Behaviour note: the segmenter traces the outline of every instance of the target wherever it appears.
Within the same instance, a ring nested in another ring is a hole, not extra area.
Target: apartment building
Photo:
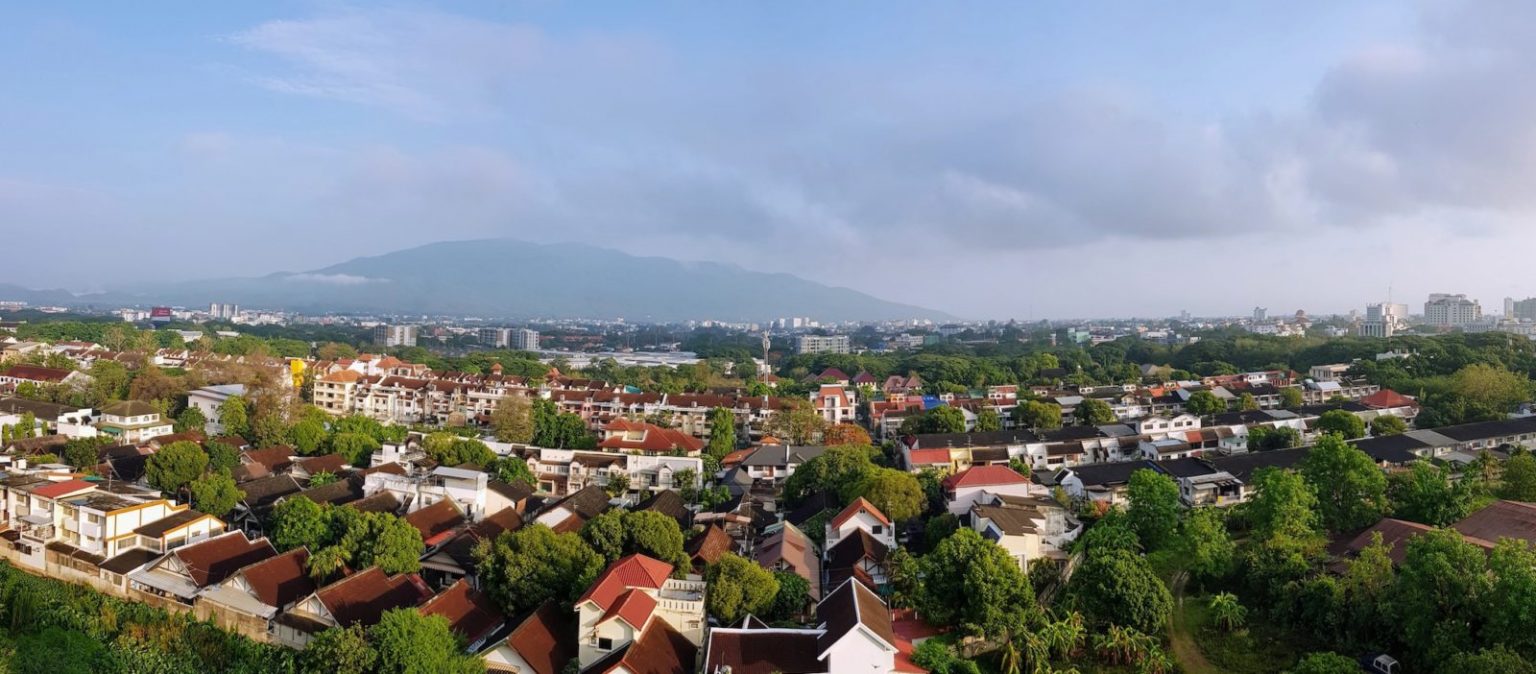
[[[801,335],[796,338],[796,352],[800,354],[818,354],[823,353],[846,354],[851,353],[851,343],[848,335]]]
[[[1435,293],[1430,295],[1424,306],[1424,318],[1429,324],[1441,327],[1457,327],[1477,322],[1482,319],[1482,311],[1478,300],[1469,299],[1465,294],[1455,294]]]

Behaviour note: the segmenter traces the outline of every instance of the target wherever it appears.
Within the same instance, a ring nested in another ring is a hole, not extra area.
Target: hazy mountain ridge
[[[214,301],[239,303],[246,306],[298,310],[481,315],[489,317],[623,318],[640,321],[670,321],[694,319],[757,320],[783,316],[805,316],[819,320],[876,320],[914,318],[951,318],[942,312],[883,300],[851,289],[828,286],[788,274],[749,271],[733,265],[633,256],[614,250],[578,244],[539,244],[503,239],[435,243],[375,256],[362,257],[307,272],[270,274],[264,277],[219,279],[144,286],[98,295],[73,296],[61,291],[34,291],[14,299],[53,304],[168,303],[194,307]]]

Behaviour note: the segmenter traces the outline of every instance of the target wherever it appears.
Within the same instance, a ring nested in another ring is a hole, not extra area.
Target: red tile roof
[[[33,494],[47,498],[56,498],[94,488],[93,483],[77,479],[72,479],[67,481],[57,482],[34,489]]]
[[[891,523],[886,515],[861,496],[848,506],[831,520],[830,525],[835,529],[840,527],[846,522],[860,512],[866,512],[888,527]]]
[[[1401,407],[1417,407],[1418,405],[1415,400],[1390,389],[1383,389],[1363,398],[1358,402],[1375,409],[1385,409]]]
[[[655,599],[642,590],[634,589],[626,591],[617,598],[598,622],[604,622],[611,618],[617,617],[625,621],[637,630],[643,629],[657,606]]]
[[[481,641],[505,622],[505,618],[485,595],[471,587],[466,580],[461,579],[420,607],[420,612],[427,616],[440,615],[447,620],[451,629],[471,644]]]
[[[317,587],[306,570],[309,554],[306,548],[297,548],[286,553],[247,566],[238,572],[245,578],[253,594],[264,604],[279,608],[285,608],[314,592]]]
[[[438,502],[415,511],[405,516],[405,521],[419,531],[424,541],[430,539],[434,536],[455,530],[466,521],[459,509],[449,498]]]
[[[620,559],[609,565],[588,590],[574,604],[579,605],[590,600],[597,604],[602,610],[607,611],[624,592],[633,588],[659,589],[671,574],[674,568],[671,564],[642,555],[634,554]]]
[[[914,466],[928,465],[947,464],[950,462],[951,456],[948,448],[936,448],[932,449],[919,449],[909,450],[909,463]]]
[[[649,423],[632,421],[622,418],[618,418],[609,423],[603,430],[612,434],[599,443],[599,448],[619,450],[634,450],[660,453],[680,449],[686,452],[696,452],[702,450],[705,445],[704,441],[677,430],[664,428]],[[627,433],[639,431],[643,434],[638,440],[626,439]]]
[[[602,674],[623,670],[631,674],[692,674],[698,655],[696,646],[664,621],[656,621],[632,644],[595,662],[587,672]]]
[[[55,383],[61,382],[71,374],[70,370],[23,364],[18,364],[12,366],[4,372],[5,376],[24,380]]]
[[[999,465],[978,465],[944,479],[944,486],[951,489],[959,487],[977,487],[1018,484],[1027,484],[1031,481],[1026,477],[1005,466]]]
[[[181,562],[189,576],[197,587],[205,587],[219,583],[243,568],[277,555],[276,551],[266,539],[248,540],[243,532],[237,531],[218,536],[199,543],[176,549],[173,553]]]
[[[432,596],[431,591],[419,577],[413,574],[402,574],[391,577],[376,567],[371,567],[318,590],[317,596],[338,624],[344,627],[356,624],[370,626],[377,623],[385,611],[396,608],[418,606]]]
[[[577,655],[576,629],[571,612],[561,610],[551,601],[546,601],[514,630],[505,642],[527,663],[534,674],[560,674]]]

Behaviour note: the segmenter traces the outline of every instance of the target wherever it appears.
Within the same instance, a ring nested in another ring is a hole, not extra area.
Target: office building
[[[537,351],[540,347],[540,334],[536,331],[529,329],[512,329],[510,332],[509,344],[510,348],[517,350],[530,351]]]
[[[1253,315],[1252,320],[1256,323],[1267,321],[1267,308],[1261,307],[1255,307],[1253,310]]]
[[[1529,298],[1517,301],[1510,298],[1506,298],[1506,311],[1505,318],[1536,321],[1536,298]]]
[[[418,325],[380,325],[373,328],[373,341],[377,344],[387,347],[406,346],[417,346]]]
[[[846,335],[802,335],[797,337],[796,348],[798,354],[815,354],[824,353],[847,354],[851,352],[850,338]]]
[[[1470,299],[1464,294],[1452,294],[1436,293],[1430,295],[1425,305],[1424,315],[1427,323],[1441,327],[1455,327],[1467,325],[1481,320],[1482,314],[1480,304],[1475,300]]]

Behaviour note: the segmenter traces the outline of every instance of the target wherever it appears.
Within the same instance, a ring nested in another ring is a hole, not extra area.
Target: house
[[[598,445],[600,449],[613,452],[631,452],[654,455],[680,453],[686,456],[698,456],[706,442],[691,435],[675,430],[661,427],[654,424],[619,418],[608,423],[603,429],[603,438]]]
[[[425,556],[422,561],[422,574],[432,587],[446,587],[461,579],[467,579],[472,586],[478,587],[476,575],[476,563],[473,551],[482,542],[495,540],[500,534],[520,529],[524,524],[523,517],[513,509],[507,508],[493,514],[474,524],[432,553]]]
[[[509,508],[521,514],[527,512],[534,496],[534,491],[531,486],[520,480],[508,482],[492,478],[487,483],[487,492],[485,496],[485,512],[494,513]]]
[[[1113,506],[1127,504],[1126,493],[1131,474],[1138,470],[1152,468],[1146,461],[1126,461],[1094,464],[1086,464],[1060,470],[1051,476],[1047,486],[1059,486],[1074,499],[1091,501]]]
[[[265,538],[250,540],[242,531],[232,531],[195,544],[177,548],[158,561],[128,576],[130,592],[136,599],[157,605],[166,600],[177,602],[190,606],[204,589],[217,585],[246,566],[276,556],[276,551]]]
[[[413,574],[388,575],[376,567],[371,567],[316,590],[296,604],[292,610],[282,613],[275,621],[273,632],[279,643],[294,648],[302,648],[315,635],[331,627],[370,626],[377,624],[386,610],[417,607],[432,597],[432,592],[420,578]]]
[[[1181,439],[1167,438],[1159,440],[1143,440],[1138,443],[1141,458],[1154,461],[1161,460],[1173,460],[1197,457],[1202,454],[1202,450]]]
[[[1036,496],[1024,497],[984,493],[971,507],[971,526],[977,533],[1001,546],[1019,565],[1020,569],[1027,572],[1031,563],[1041,558],[1060,564],[1065,563],[1068,557],[1067,548],[1082,530],[1082,526],[1064,506],[1049,498]]]
[[[925,468],[935,468],[943,472],[954,472],[964,470],[975,463],[996,463],[1007,464],[1011,458],[1028,454],[1028,447],[1041,441],[1038,435],[1023,429],[1000,431],[909,435],[899,439],[898,446],[909,469],[915,472]]]
[[[759,447],[739,463],[740,468],[754,480],[770,481],[776,484],[784,481],[802,464],[826,452],[826,448],[821,446],[764,445]]]
[[[770,628],[760,621],[750,618],[737,627],[719,627],[711,630],[701,674],[836,674],[848,673],[893,674],[899,671],[896,660],[902,644],[894,631],[890,610],[875,592],[859,582],[845,581],[817,604],[817,627],[798,629]]]
[[[558,533],[569,531],[579,531],[586,522],[608,510],[611,506],[610,500],[606,492],[596,485],[587,487],[556,502],[539,513],[534,522],[545,525]]]
[[[861,497],[856,499],[828,521],[825,526],[824,544],[829,549],[835,546],[844,539],[862,531],[878,541],[887,548],[894,548],[896,543],[894,526],[887,516],[866,499]]]
[[[199,618],[210,620],[223,627],[263,638],[267,635],[276,616],[318,589],[307,570],[309,554],[307,549],[301,547],[245,566],[218,584],[203,591],[197,600],[196,613]]]
[[[25,364],[15,364],[0,373],[0,384],[8,384],[15,387],[24,384],[36,386],[64,386],[83,387],[91,380],[90,376],[79,371]]]
[[[205,387],[191,391],[187,395],[187,406],[198,409],[202,414],[205,420],[204,428],[200,429],[211,435],[221,435],[225,433],[225,428],[220,419],[220,408],[226,400],[232,397],[245,396],[246,388],[243,384],[227,384]]]
[[[577,646],[577,632],[574,617],[571,612],[559,609],[553,601],[546,601],[536,610],[524,618],[504,641],[486,652],[484,657],[488,674],[563,674],[568,664],[576,658]]]
[[[886,560],[892,548],[863,529],[854,529],[852,533],[827,547],[825,565],[827,586],[836,586],[849,578],[856,578],[873,588],[878,588],[888,581]]]
[[[735,540],[718,525],[712,524],[705,528],[703,533],[688,540],[684,545],[685,552],[689,557],[694,573],[702,575],[707,567],[715,563],[727,553],[737,552],[737,545]]]
[[[1238,503],[1252,496],[1253,491],[1253,475],[1263,468],[1287,469],[1297,467],[1306,455],[1308,448],[1295,448],[1211,457],[1207,459],[1213,467],[1234,477],[1241,483]]]
[[[253,480],[240,482],[237,486],[244,494],[229,516],[232,522],[244,530],[258,534],[262,532],[272,509],[283,497],[299,493],[301,488],[297,481],[289,475],[274,475]]]
[[[753,558],[759,565],[774,571],[789,571],[805,579],[809,585],[809,595],[812,600],[819,600],[822,570],[818,551],[808,535],[792,524],[784,521],[777,530],[771,533],[754,547]]]
[[[578,659],[584,671],[614,671],[609,668],[633,656],[627,652],[639,648],[642,641],[652,642],[641,651],[653,648],[669,651],[676,647],[674,634],[694,649],[703,642],[705,614],[704,603],[705,582],[670,578],[673,565],[642,555],[630,555],[613,562],[575,603],[578,619]]]
[[[170,434],[174,431],[173,425],[162,419],[161,415],[155,407],[143,401],[124,401],[107,407],[102,410],[102,418],[97,424],[98,430],[113,437],[116,441],[126,444],[141,443],[158,436]]]
[[[839,384],[824,384],[809,395],[812,406],[823,418],[829,424],[850,423],[854,422],[857,404],[857,396],[854,390]]]
[[[505,623],[505,617],[487,597],[461,579],[420,606],[419,611],[426,616],[441,616],[448,622],[451,631],[464,641],[466,651],[479,652],[486,643]]]
[[[463,514],[452,500],[446,499],[411,512],[404,517],[405,522],[420,532],[426,554],[429,554],[456,536],[468,523]]]
[[[628,481],[630,491],[657,491],[674,488],[674,475],[685,470],[692,470],[697,475],[703,474],[703,460],[698,456],[674,456],[667,454],[626,454],[604,451],[589,451],[540,448],[538,455],[529,459],[528,464],[537,479],[540,491],[558,495],[570,494],[592,486],[605,487],[611,480],[623,475]]]
[[[972,506],[981,496],[983,492],[1024,497],[1041,490],[1033,486],[1030,479],[1005,466],[997,465],[982,465],[969,468],[959,473],[946,477],[942,483],[949,512],[957,516],[962,516],[970,512]]]
[[[1497,541],[1507,538],[1523,541],[1528,544],[1536,544],[1536,504],[1504,500],[1500,500],[1472,514],[1451,526],[1466,537],[1472,537],[1488,541]]]
[[[1231,505],[1240,502],[1242,493],[1242,483],[1236,477],[1206,461],[1194,458],[1180,458],[1153,462],[1153,467],[1172,478],[1179,485],[1181,500],[1187,507]]]

